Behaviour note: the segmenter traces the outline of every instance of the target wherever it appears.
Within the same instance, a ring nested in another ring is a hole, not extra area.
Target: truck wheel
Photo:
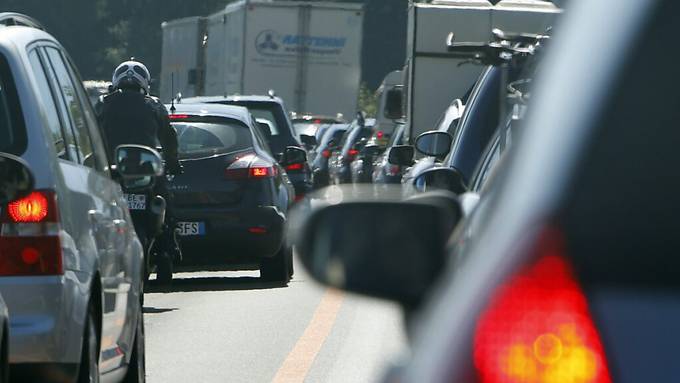
[[[95,317],[91,306],[88,310],[88,314],[86,319],[81,354],[81,359],[77,383],[97,383],[100,381],[99,368],[99,340],[95,323]]]
[[[157,279],[160,283],[167,284],[171,284],[173,277],[173,262],[172,258],[166,255],[161,255],[156,258],[156,267]]]
[[[290,248],[283,246],[274,257],[263,259],[260,268],[261,277],[263,280],[275,282],[280,282],[284,285],[287,285],[291,278],[292,274],[292,253]]]
[[[136,329],[131,358],[125,378],[123,383],[145,383],[145,343],[144,326],[142,306],[140,305],[138,312]]]

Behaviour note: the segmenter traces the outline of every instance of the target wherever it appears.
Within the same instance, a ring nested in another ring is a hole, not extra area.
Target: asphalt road
[[[296,264],[296,275],[287,288],[263,284],[257,277],[258,271],[207,273],[180,273],[170,289],[162,291],[157,287],[145,296],[145,312],[147,367],[147,381],[153,383],[187,382],[196,383],[225,382],[371,382],[379,380],[387,364],[406,351],[400,309],[387,303],[352,296],[322,288],[304,273],[301,265]]]

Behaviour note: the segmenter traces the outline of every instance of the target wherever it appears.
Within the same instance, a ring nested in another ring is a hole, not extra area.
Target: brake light
[[[316,119],[312,122],[315,124],[317,124],[317,125],[322,123],[322,120],[318,119]]]
[[[286,166],[286,170],[289,171],[298,171],[303,170],[304,166],[304,164],[302,163],[293,163],[295,164],[290,164]]]
[[[26,197],[8,204],[2,216],[2,227],[0,233],[0,276],[57,275],[63,274],[63,259],[59,234],[60,230],[57,211],[56,194],[52,191],[41,190],[32,193]]]
[[[377,133],[377,137],[378,139],[382,139],[384,136],[384,132],[382,131],[378,131]]]
[[[351,161],[358,155],[359,151],[355,149],[350,149],[347,156],[350,161]]]
[[[48,213],[48,204],[46,196],[39,192],[34,192],[26,197],[8,204],[8,212],[12,221],[18,223],[39,222],[46,218]]]
[[[389,164],[385,166],[385,171],[388,176],[394,176],[398,175],[401,169],[402,168],[398,165],[389,165]]]
[[[270,177],[274,175],[274,168],[270,167],[253,167],[251,168],[250,169],[250,177],[255,178],[261,178]]]
[[[171,120],[175,120],[188,119],[190,116],[186,114],[170,114],[169,117]]]
[[[500,382],[518,382],[537,383],[560,382],[589,383],[611,382],[601,341],[589,312],[586,299],[568,263],[563,256],[563,239],[558,231],[546,231],[540,238],[537,250],[538,260],[532,265],[522,270],[499,288],[479,320],[474,339],[474,362],[481,382],[495,383]]]
[[[330,158],[331,154],[331,151],[329,150],[323,150],[322,152],[322,156],[325,158]]]

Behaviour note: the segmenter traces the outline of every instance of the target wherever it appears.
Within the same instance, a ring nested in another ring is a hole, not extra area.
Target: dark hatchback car
[[[201,103],[231,105],[246,107],[255,118],[268,120],[272,129],[268,132],[262,132],[276,159],[281,159],[287,147],[291,146],[301,148],[301,144],[298,140],[298,132],[296,132],[282,99],[275,96],[264,96],[253,95],[249,96],[232,96],[224,97],[220,96],[184,98],[181,103]],[[300,200],[311,190],[312,184],[311,170],[309,164],[305,161],[300,163],[287,165],[286,170],[295,188],[296,194],[296,200]]]
[[[183,264],[197,265],[260,263],[261,274],[265,279],[287,282],[292,274],[292,253],[283,243],[283,234],[288,210],[294,199],[294,190],[285,170],[274,158],[263,135],[255,127],[257,123],[245,107],[204,104],[179,104],[170,116],[172,126],[177,130],[180,161],[184,168],[184,173],[170,178],[169,188],[173,195],[172,206],[173,213],[179,222],[178,229],[184,254]],[[300,155],[301,149],[289,148],[283,156],[287,157],[292,153]]]
[[[341,146],[339,150],[332,153],[329,166],[330,182],[334,184],[352,183],[352,178],[351,167],[352,163],[358,156],[372,134],[372,130],[375,124],[375,119],[366,119],[363,125],[356,120],[351,124],[349,128],[345,133],[341,141]]]
[[[318,146],[309,152],[309,156],[313,175],[313,182],[314,188],[318,188],[329,185],[330,181],[329,172],[329,164],[332,153],[338,149],[341,142],[342,138],[349,128],[349,124],[335,124],[329,126],[321,138]]]

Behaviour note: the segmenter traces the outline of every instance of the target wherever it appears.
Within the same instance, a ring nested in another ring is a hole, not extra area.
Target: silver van
[[[0,13],[0,150],[20,157],[32,168],[35,178],[35,190],[28,196],[0,207],[0,291],[10,312],[10,359],[12,380],[52,382],[144,381],[144,340],[142,308],[142,277],[143,251],[135,232],[119,185],[114,179],[94,113],[75,67],[62,46],[35,21],[22,15]]]

